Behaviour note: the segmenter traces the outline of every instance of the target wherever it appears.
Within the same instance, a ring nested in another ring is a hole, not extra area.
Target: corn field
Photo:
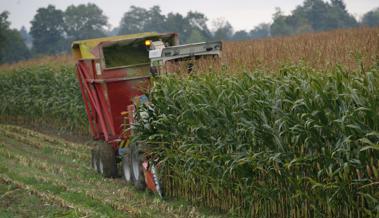
[[[152,104],[149,108],[140,107],[139,111],[149,113],[149,119],[142,119],[134,126],[136,134],[135,140],[147,143],[149,156],[158,158],[165,193],[169,196],[184,198],[195,203],[215,208],[223,212],[227,211],[239,217],[379,217],[379,28],[361,28],[349,30],[341,30],[290,37],[238,42],[224,42],[222,64],[214,66],[207,62],[201,64],[202,73],[187,75],[170,75],[153,79],[154,87],[147,94]],[[80,134],[88,134],[88,124],[79,88],[74,71],[74,64],[68,56],[54,57],[0,66],[0,122],[49,127]]]
[[[157,79],[149,95],[153,106],[140,108],[141,111],[149,114],[149,119],[143,119],[135,126],[139,140],[149,145],[147,152],[155,158],[159,158],[165,190],[168,195],[180,197],[226,211],[233,211],[239,216],[268,217],[378,217],[379,211],[379,67],[366,72],[348,72],[338,68],[332,72],[322,73],[303,66],[289,66],[281,69],[278,74],[252,73],[230,74],[226,72],[218,72],[185,78],[172,76]]]
[[[327,32],[313,33],[308,33],[296,36],[273,38],[258,40],[229,42],[225,43],[223,55],[223,61],[233,71],[262,69],[266,71],[277,71],[285,64],[304,63],[316,69],[323,70],[333,70],[337,64],[351,71],[360,70],[366,71],[379,62],[379,28],[358,28],[353,29],[336,30]]]
[[[73,132],[80,134],[88,134],[87,123],[84,107],[80,93],[80,90],[74,72],[74,67],[71,65],[67,66],[60,63],[54,64],[49,63],[42,65],[38,64],[0,71],[0,121],[37,126],[42,126],[46,128],[57,128],[61,130]]]

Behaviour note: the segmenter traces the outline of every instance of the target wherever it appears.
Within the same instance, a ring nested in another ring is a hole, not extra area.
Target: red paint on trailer
[[[84,103],[85,101],[86,110],[92,134],[94,135],[95,139],[101,139],[110,143],[113,141],[122,139],[122,125],[124,120],[121,114],[124,111],[132,104],[132,98],[136,96],[142,95],[141,90],[147,88],[149,83],[149,76],[133,77],[128,76],[128,68],[123,68],[107,69],[100,73],[96,73],[96,65],[99,64],[96,60],[80,60],[77,65],[77,72]]]

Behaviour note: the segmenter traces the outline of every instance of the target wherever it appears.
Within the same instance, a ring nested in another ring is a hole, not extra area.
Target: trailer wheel
[[[117,168],[116,161],[115,152],[111,145],[106,143],[102,143],[100,144],[99,145],[99,151],[98,160],[99,172],[106,178],[116,177],[117,175]]]
[[[91,149],[91,165],[93,169],[97,172],[99,172],[99,160],[98,147],[96,146],[95,148]]]
[[[122,161],[122,172],[124,180],[129,184],[130,183],[132,183],[132,171],[130,153],[129,151],[123,158]]]
[[[132,179],[134,186],[139,190],[144,190],[146,186],[142,163],[143,161],[143,156],[141,152],[139,150],[137,145],[135,144],[130,144],[131,152]]]

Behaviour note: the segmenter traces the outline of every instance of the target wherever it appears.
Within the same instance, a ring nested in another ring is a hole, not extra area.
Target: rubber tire
[[[98,147],[94,147],[96,148],[92,148],[91,151],[91,165],[93,169],[97,172],[99,172],[99,159],[98,155],[99,157]]]
[[[143,167],[142,164],[143,160],[143,156],[141,152],[139,151],[138,146],[139,145],[133,144],[130,145],[131,159],[132,175],[132,179],[134,187],[138,190],[145,190],[146,186],[145,180]]]
[[[106,178],[115,178],[117,175],[117,166],[116,161],[115,152],[113,148],[110,144],[102,143],[101,142],[98,146],[99,155],[98,156],[99,170],[102,175]]]
[[[123,157],[121,164],[123,178],[127,184],[133,184],[132,180],[133,174],[132,168],[131,165],[131,158],[130,152],[126,152],[128,153]]]

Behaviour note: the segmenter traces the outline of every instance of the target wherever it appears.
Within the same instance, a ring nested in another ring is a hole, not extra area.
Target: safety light
[[[152,42],[151,40],[145,40],[145,44],[147,47],[151,46]]]

